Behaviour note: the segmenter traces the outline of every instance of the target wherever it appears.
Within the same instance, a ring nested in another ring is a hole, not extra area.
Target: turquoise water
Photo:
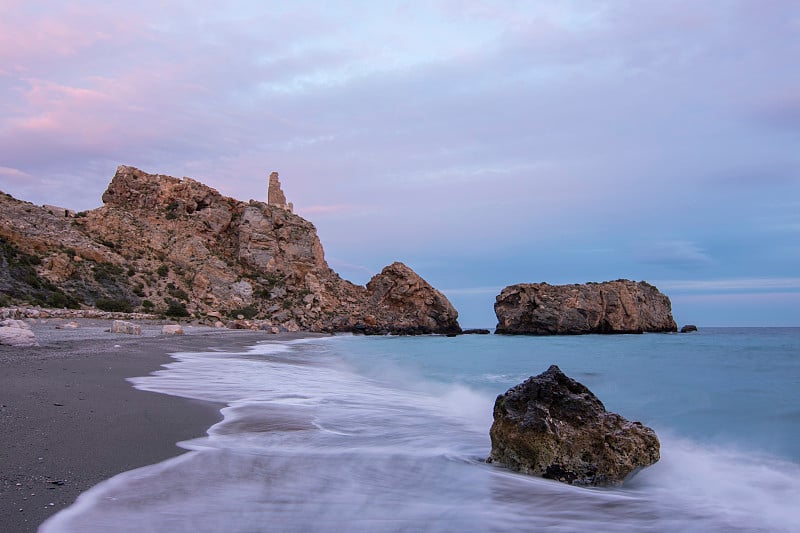
[[[343,340],[347,360],[360,372],[375,376],[402,379],[412,388],[415,382],[448,384],[459,383],[487,394],[496,395],[555,364],[570,376],[586,385],[603,401],[607,409],[656,428],[713,445],[729,446],[772,454],[800,463],[800,328],[708,328],[692,334],[600,335],[547,337],[491,336],[372,338]]]
[[[240,353],[175,353],[176,361],[153,375],[132,380],[137,388],[226,403],[223,421],[210,428],[208,437],[183,443],[189,454],[114,477],[83,494],[75,504],[46,523],[41,531],[166,531],[571,531],[798,531],[800,492],[800,329],[706,329],[694,334],[562,337],[337,337],[281,343],[262,343]],[[662,459],[616,489],[585,489],[518,474],[484,462],[490,447],[488,433],[495,396],[554,363],[565,372],[589,387],[611,410],[654,427],[662,443]]]

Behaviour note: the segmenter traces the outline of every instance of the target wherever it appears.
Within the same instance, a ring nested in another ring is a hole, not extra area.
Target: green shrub
[[[239,315],[241,315],[246,319],[251,319],[258,314],[258,309],[252,306],[245,306],[247,307],[231,310],[228,315],[232,318],[238,318]]]
[[[38,289],[42,287],[42,284],[40,279],[35,271],[29,267],[24,272],[22,278],[24,282],[33,288]]]
[[[145,299],[146,300],[142,300],[141,305],[145,310],[152,310],[155,306],[153,302],[149,300]]]
[[[157,271],[156,271],[159,276],[163,278],[166,277],[169,271],[169,267],[167,265],[163,264],[158,267]]]
[[[280,273],[270,273],[266,275],[264,279],[267,285],[271,287],[277,285],[281,285],[285,283],[285,275]]]
[[[172,220],[178,218],[177,210],[179,206],[177,202],[171,202],[166,208],[166,213],[165,218],[168,220]]]
[[[128,313],[132,312],[132,305],[128,300],[122,299],[113,299],[101,298],[95,301],[95,306],[101,310],[111,312],[123,312]]]
[[[168,288],[168,294],[173,297],[179,300],[188,301],[190,296],[183,289],[177,288]]]
[[[186,317],[190,316],[190,315],[184,303],[168,299],[164,301],[167,303],[167,309],[164,314],[171,317]]]
[[[59,291],[57,291],[49,294],[46,299],[46,303],[48,307],[57,308],[65,308],[76,309],[80,308],[78,300],[71,296]]]
[[[94,265],[93,274],[95,280],[102,283],[103,281],[114,282],[123,274],[123,267],[109,263],[98,263]]]

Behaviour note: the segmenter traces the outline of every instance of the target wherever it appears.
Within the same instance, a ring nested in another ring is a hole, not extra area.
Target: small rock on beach
[[[26,347],[39,346],[35,335],[26,322],[18,320],[10,319],[0,321],[0,345],[6,345],[18,347]]]
[[[165,335],[184,335],[184,330],[180,325],[176,324],[168,324],[162,326],[161,333]]]
[[[111,333],[118,333],[134,335],[142,335],[142,330],[140,325],[125,321],[119,320],[114,320],[112,324]]]

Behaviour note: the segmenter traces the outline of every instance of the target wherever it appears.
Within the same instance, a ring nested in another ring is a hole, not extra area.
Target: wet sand
[[[121,472],[158,462],[185,452],[175,443],[205,435],[208,428],[222,418],[219,412],[222,405],[135,390],[125,378],[147,375],[171,360],[167,353],[212,348],[235,349],[264,340],[298,338],[298,334],[272,335],[262,332],[223,330],[204,327],[185,327],[186,336],[160,335],[160,323],[143,324],[143,336],[135,336],[109,333],[110,321],[80,320],[81,328],[65,329],[66,321],[50,319],[31,323],[41,346],[34,348],[14,348],[0,345],[0,531],[19,532],[35,531],[46,518],[73,503],[79,494],[99,482]]]

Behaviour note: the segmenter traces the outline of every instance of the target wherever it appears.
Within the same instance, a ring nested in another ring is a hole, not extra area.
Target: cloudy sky
[[[494,326],[492,302],[502,286],[520,282],[568,283],[626,278],[652,281],[671,297],[677,322],[704,325],[800,325],[800,3],[793,0],[529,1],[482,2],[469,0],[303,2],[235,1],[83,1],[0,0],[0,189],[24,200],[85,210],[99,206],[101,195],[119,163],[156,173],[194,177],[237,199],[265,199],[268,172],[277,170],[296,211],[316,224],[332,268],[359,284],[394,260],[404,261],[452,299],[467,326]]]

